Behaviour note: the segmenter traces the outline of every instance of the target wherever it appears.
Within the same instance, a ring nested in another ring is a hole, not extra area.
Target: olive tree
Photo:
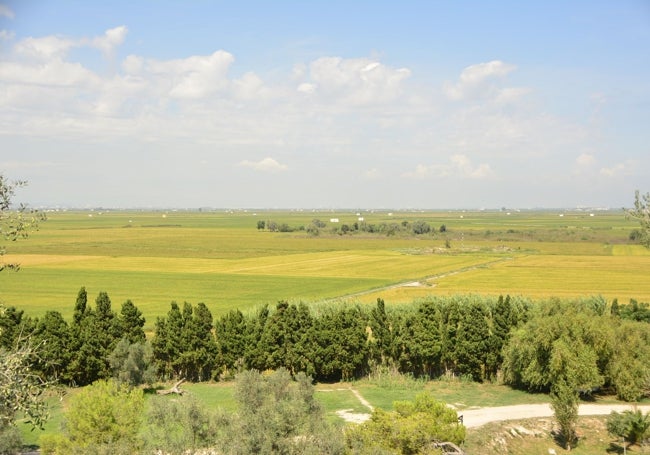
[[[4,242],[12,242],[28,236],[29,232],[37,228],[39,220],[45,219],[37,211],[28,209],[26,205],[20,204],[16,209],[12,209],[15,190],[26,185],[26,181],[12,181],[8,179],[2,174],[0,174],[0,239]],[[0,260],[0,271],[5,269],[12,270],[19,270],[19,265],[15,263],[5,263]],[[0,245],[0,257],[5,255],[6,250],[4,245]]]
[[[30,365],[37,352],[37,346],[33,346],[29,338],[18,337],[10,348],[0,348],[0,440],[2,453],[12,453],[20,444],[20,438],[14,428],[17,415],[25,415],[27,422],[36,427],[41,427],[48,417],[43,395],[47,385],[41,378],[32,371]],[[20,205],[17,210],[12,210],[12,200],[16,189],[25,185],[25,181],[11,181],[0,173],[0,241],[5,242],[15,241],[21,238],[26,238],[31,230],[36,228],[39,219],[34,212],[27,210],[26,206]],[[4,244],[0,244],[0,272],[4,270],[19,270],[18,264],[5,262],[1,259],[5,252]],[[0,303],[0,313],[4,315],[5,309]]]

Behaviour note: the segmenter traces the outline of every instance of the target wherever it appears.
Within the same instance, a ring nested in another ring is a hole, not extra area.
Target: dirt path
[[[468,428],[475,428],[493,422],[533,418],[552,417],[554,413],[550,404],[523,404],[510,406],[478,408],[458,411],[458,416],[463,415],[463,424]],[[650,405],[616,404],[582,404],[579,408],[579,415],[583,416],[596,415],[608,415],[613,411],[621,412],[627,410],[638,409],[645,413],[650,413]],[[338,410],[337,415],[347,421],[351,422],[362,423],[370,418],[370,413],[354,413],[349,410]],[[374,408],[355,388],[324,389],[320,391],[348,390],[352,392],[359,402],[371,412]]]
[[[463,423],[468,428],[474,428],[492,422],[542,417],[553,417],[553,411],[550,404],[530,404],[526,405],[519,405],[487,408],[471,409],[457,412],[463,416]],[[583,416],[592,415],[607,415],[614,411],[621,412],[627,410],[633,409],[635,405],[583,404],[579,406],[579,415]],[[650,412],[650,405],[642,405],[635,407],[645,412]]]
[[[424,277],[417,281],[410,280],[389,285],[370,289],[340,296],[324,300],[326,302],[337,301],[343,299],[350,299],[361,296],[378,292],[404,287],[408,287],[431,286],[431,284],[425,284],[431,281],[482,268],[486,268],[498,263],[512,260],[512,257],[505,257],[461,268],[437,274]]]

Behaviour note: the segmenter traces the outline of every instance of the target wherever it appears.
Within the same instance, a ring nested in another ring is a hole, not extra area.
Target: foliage
[[[635,194],[634,208],[626,210],[627,216],[638,221],[640,226],[638,233],[635,237],[640,243],[650,249],[650,192],[642,195],[636,189]]]
[[[34,356],[38,355],[38,346],[34,347],[28,339],[19,341],[13,349],[8,351],[0,347],[0,431],[15,423],[16,415],[20,413],[26,415],[26,421],[36,427],[40,428],[48,418],[47,408],[44,399],[44,394],[48,384],[31,370],[31,362]]]
[[[247,455],[253,453],[280,454],[343,454],[343,446],[334,429],[330,427],[324,419],[320,405],[314,398],[314,389],[310,379],[302,373],[297,374],[294,381],[286,369],[282,368],[267,376],[250,370],[237,375],[235,396],[238,403],[237,413],[222,416],[224,429],[220,439],[225,453]]]
[[[195,453],[197,449],[210,447],[214,445],[217,431],[215,419],[201,404],[198,399],[191,396],[184,396],[172,399],[166,396],[156,396],[151,399],[146,414],[146,431],[144,435],[145,447],[152,453],[163,453],[171,455],[181,455],[190,452]]]
[[[211,313],[203,303],[199,303],[195,308],[189,303],[185,301],[182,311],[176,302],[172,302],[167,318],[158,318],[154,337],[152,343],[154,358],[157,362],[159,371],[164,378],[178,377],[193,381],[207,380],[211,378],[218,351],[218,347],[212,331],[213,327],[213,321]]]
[[[39,372],[44,378],[51,378],[54,380],[68,381],[69,377],[67,369],[73,355],[70,328],[68,324],[59,312],[55,311],[48,311],[45,315],[38,323],[32,334],[32,340],[39,345],[39,354],[36,358],[33,365],[35,370]]]
[[[26,206],[21,204],[16,210],[11,210],[13,197],[16,189],[26,185],[26,181],[10,181],[4,175],[0,173],[0,239],[6,241],[15,241],[22,238],[28,238],[29,232],[38,228],[38,223],[45,220],[44,215],[34,210],[29,210]],[[13,263],[5,263],[0,260],[0,272],[5,269],[10,270],[19,270],[19,264]],[[4,246],[0,244],[0,258],[4,255],[6,251]]]
[[[109,363],[113,373],[113,378],[117,381],[133,386],[137,386],[143,384],[152,384],[156,379],[156,369],[153,360],[153,352],[150,343],[146,342],[131,342],[125,337],[118,342],[115,348],[109,356]]]
[[[46,454],[131,454],[137,451],[140,445],[138,437],[144,408],[144,400],[142,390],[134,389],[111,380],[100,380],[84,388],[71,398],[64,420],[64,426],[61,433],[48,438],[43,442],[42,451]]]
[[[614,411],[608,416],[607,423],[607,431],[614,436],[621,438],[630,445],[639,444],[643,444],[643,441],[650,438],[650,413],[643,414],[642,410],[637,409],[633,410],[628,410],[621,413]]]
[[[459,445],[465,440],[465,428],[458,420],[457,413],[443,403],[435,400],[431,395],[425,392],[417,395],[413,402],[407,401],[396,402],[392,405],[396,410],[391,412],[375,409],[370,420],[356,427],[350,427],[346,432],[346,443],[350,451],[354,454],[375,454],[379,453],[394,454],[405,454],[434,453],[435,443],[444,442],[452,442]]]
[[[647,323],[624,320],[606,313],[600,299],[577,301],[551,301],[539,306],[526,325],[514,332],[510,341],[505,347],[503,367],[504,381],[508,384],[531,391],[550,391],[555,381],[562,379],[570,382],[579,393],[588,394],[602,386],[608,386],[614,389],[620,398],[631,401],[639,400],[650,391],[650,328]]]
[[[623,319],[627,319],[637,321],[646,322],[650,323],[650,304],[643,302],[639,303],[634,299],[630,299],[629,304],[625,305],[619,305],[617,308],[617,315]]]
[[[617,354],[612,355],[607,365],[606,375],[609,377],[619,399],[627,401],[638,401],[650,393],[650,328],[647,324],[628,321],[622,321],[613,329],[617,332],[614,341],[613,352]]]
[[[569,450],[577,444],[577,437],[576,428],[578,417],[579,395],[572,381],[564,378],[560,378],[554,382],[551,388],[551,406],[560,429],[560,439],[564,447]]]

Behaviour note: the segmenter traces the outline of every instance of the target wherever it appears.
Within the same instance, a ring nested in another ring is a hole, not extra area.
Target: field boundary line
[[[432,280],[443,278],[483,268],[488,268],[491,266],[502,262],[514,260],[514,257],[505,257],[457,269],[423,277],[419,279],[414,279],[402,281],[392,284],[369,289],[357,292],[323,300],[322,302],[327,303],[333,302],[344,299],[348,299],[374,293],[384,291],[405,287],[412,286],[416,283],[420,284],[424,282],[428,282]]]

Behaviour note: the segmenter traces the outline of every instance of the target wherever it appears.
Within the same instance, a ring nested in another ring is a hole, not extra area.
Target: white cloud
[[[0,30],[0,41],[9,41],[13,39],[15,35],[15,33],[7,30],[2,29],[4,30]]]
[[[576,160],[576,165],[577,165],[582,168],[592,166],[595,162],[595,157],[591,154],[587,153],[583,153],[577,157]]]
[[[268,172],[273,172],[284,171],[288,169],[288,165],[281,164],[273,158],[268,157],[256,162],[254,161],[244,160],[239,163],[240,166],[249,167],[257,171]]]
[[[3,4],[0,4],[0,17],[5,17],[10,19],[14,19],[15,16],[12,10],[7,6]]]
[[[340,57],[323,57],[313,61],[309,67],[309,85],[302,85],[302,91],[308,90],[312,91],[317,89],[324,97],[339,99],[346,103],[354,105],[361,105],[386,102],[396,99],[402,92],[402,82],[410,76],[411,72],[406,68],[391,68],[376,61],[364,58],[352,59],[344,59]]]
[[[600,175],[607,177],[614,177],[630,175],[634,174],[638,164],[635,160],[627,160],[624,162],[618,163],[610,167],[604,167],[600,169]]]
[[[38,38],[29,37],[24,39],[17,43],[14,49],[18,54],[43,60],[62,59],[72,47],[78,44],[73,40],[56,36],[46,36],[48,37]]]
[[[115,48],[123,43],[126,37],[128,30],[126,26],[119,26],[114,28],[106,30],[105,34],[103,36],[95,37],[90,41],[91,45],[99,49],[106,54],[111,54]]]
[[[418,164],[414,171],[402,174],[402,177],[413,179],[425,179],[431,177],[440,177],[438,178],[453,177],[475,179],[482,179],[490,177],[494,174],[489,164],[483,163],[476,167],[467,156],[460,154],[450,155],[448,164],[440,164],[426,165]]]
[[[301,93],[307,94],[311,94],[315,92],[317,87],[315,84],[307,83],[303,83],[298,86],[297,91]]]
[[[447,97],[453,100],[460,100],[476,96],[489,89],[488,83],[491,79],[502,78],[517,68],[515,65],[507,64],[499,60],[494,60],[489,62],[468,66],[461,73],[459,79],[455,84],[447,83],[443,86],[443,91]]]
[[[247,72],[239,79],[233,81],[233,89],[236,97],[243,100],[256,100],[268,98],[271,94],[270,90],[265,85],[261,78],[252,72]]]
[[[183,59],[164,61],[148,61],[149,70],[154,74],[168,79],[171,86],[169,93],[170,97],[185,99],[199,99],[222,89],[228,84],[227,72],[234,59],[233,55],[223,50],[219,50],[208,56],[193,56]]]
[[[35,66],[12,62],[0,62],[0,81],[7,83],[11,83],[21,85],[35,85],[55,87],[74,87],[78,89],[92,85],[98,84],[100,80],[93,72],[85,68],[80,63],[71,63],[62,61],[58,59],[54,59]]]

